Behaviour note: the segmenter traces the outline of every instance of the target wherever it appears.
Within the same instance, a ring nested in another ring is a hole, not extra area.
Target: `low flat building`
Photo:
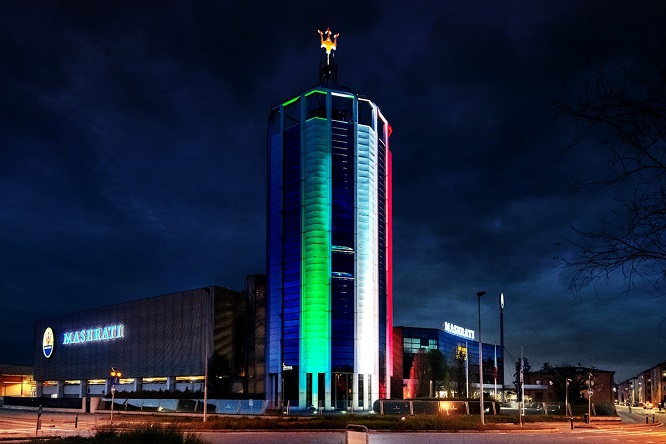
[[[0,364],[0,397],[13,396],[28,397],[35,396],[36,389],[33,374],[33,367],[25,365]]]
[[[225,380],[227,390],[244,392],[246,367],[245,356],[245,294],[217,285],[71,313],[56,315],[34,321],[34,378],[36,382],[36,397],[82,397],[109,394],[112,386],[119,391],[163,390],[202,391],[207,359],[210,366],[209,373],[216,372],[219,380]],[[121,374],[116,379],[111,377],[112,368]]]

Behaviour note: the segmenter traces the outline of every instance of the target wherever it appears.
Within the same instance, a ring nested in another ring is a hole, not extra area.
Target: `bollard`
[[[652,418],[652,422],[654,425],[655,421],[655,416],[653,412]]]
[[[645,422],[647,425],[649,423],[648,419],[648,415],[646,413]]]
[[[572,417],[570,417],[571,430],[575,429],[574,428],[574,418]]]
[[[75,416],[75,429],[78,428],[78,412]]]
[[[42,407],[43,406],[39,405],[37,416],[36,433],[37,436],[38,432],[41,428],[41,423]]]

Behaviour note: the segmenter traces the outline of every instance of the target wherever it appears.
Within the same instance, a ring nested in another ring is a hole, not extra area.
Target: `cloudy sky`
[[[394,159],[395,324],[438,328],[445,321],[477,329],[477,291],[488,291],[482,300],[483,342],[499,342],[499,293],[505,293],[505,339],[509,361],[519,357],[521,345],[533,368],[544,364],[580,364],[616,371],[617,381],[666,360],[666,335],[659,330],[666,313],[660,291],[639,286],[627,294],[621,282],[607,281],[599,291],[568,292],[567,273],[554,258],[571,252],[555,244],[572,235],[571,226],[591,229],[614,205],[614,190],[596,186],[574,194],[572,182],[602,169],[608,157],[594,136],[565,153],[569,128],[557,115],[551,101],[574,96],[599,67],[611,67],[620,60],[639,62],[657,50],[666,32],[666,4],[662,1],[378,1],[235,2],[223,1],[44,1],[4,0],[0,10],[0,362],[32,364],[32,323],[38,318],[215,284],[243,290],[245,275],[265,272],[266,130],[270,107],[316,84],[322,55],[317,28],[338,32],[339,83],[376,101],[394,129],[391,143]]]

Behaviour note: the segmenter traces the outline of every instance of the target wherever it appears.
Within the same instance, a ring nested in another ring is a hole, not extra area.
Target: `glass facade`
[[[479,390],[473,387],[467,388],[470,383],[478,388],[479,380],[479,343],[475,341],[437,329],[410,327],[394,327],[394,340],[400,341],[400,346],[394,348],[394,360],[396,364],[394,368],[394,375],[398,378],[398,373],[402,374],[403,386],[407,385],[416,355],[422,352],[437,350],[442,353],[450,370],[449,392],[451,396],[466,397],[469,389],[469,395],[473,397],[473,390]],[[497,368],[497,384],[501,384],[503,373],[503,352],[500,345],[483,343],[482,347],[483,359],[483,379],[485,391],[492,390],[495,385],[495,368]],[[395,384],[393,397],[400,397]]]
[[[388,266],[391,262],[389,126],[374,104],[346,91],[317,87],[275,107],[269,119],[268,136],[269,152],[267,302],[268,347],[267,356],[267,398],[276,407],[289,401],[291,406],[317,405],[328,409],[352,405],[357,407],[369,404],[369,397],[387,396],[390,375],[391,319],[391,279]]]

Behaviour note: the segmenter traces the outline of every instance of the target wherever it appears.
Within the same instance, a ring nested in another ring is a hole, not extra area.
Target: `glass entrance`
[[[335,410],[345,410],[350,409],[353,399],[353,373],[333,373],[332,384],[333,386],[331,391],[333,395],[332,403]]]

